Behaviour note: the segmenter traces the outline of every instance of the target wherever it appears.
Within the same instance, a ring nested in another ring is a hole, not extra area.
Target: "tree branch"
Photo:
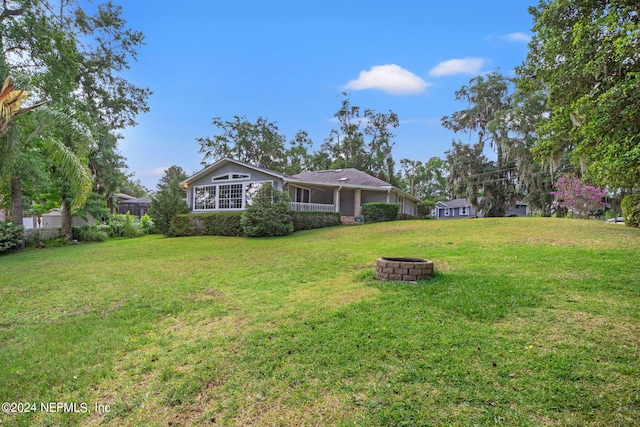
[[[7,0],[3,0],[3,10],[1,14],[0,15],[0,22],[1,22],[6,18],[10,16],[19,16],[24,14],[26,9],[27,8],[13,9],[9,9],[7,5]]]

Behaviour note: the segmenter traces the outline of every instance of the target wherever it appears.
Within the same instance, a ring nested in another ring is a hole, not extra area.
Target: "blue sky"
[[[120,149],[136,179],[153,191],[165,168],[176,164],[191,173],[201,169],[202,156],[196,138],[214,135],[218,130],[210,124],[213,117],[231,120],[235,114],[253,121],[260,115],[276,124],[289,141],[298,130],[306,130],[318,148],[336,124],[332,116],[340,107],[343,92],[349,92],[352,105],[398,114],[401,124],[395,131],[394,157],[398,165],[401,158],[426,161],[433,156],[443,156],[454,138],[469,139],[467,135],[456,135],[440,126],[440,118],[466,106],[455,99],[455,91],[476,75],[498,69],[508,75],[525,59],[532,21],[527,7],[538,3],[533,0],[470,0],[448,1],[411,0],[381,1],[375,0],[269,1],[247,0],[221,1],[184,0],[120,1],[128,26],[144,33],[146,44],[139,50],[138,59],[124,75],[136,85],[150,88],[155,92],[149,100],[150,113],[138,116],[138,126],[123,131]]]

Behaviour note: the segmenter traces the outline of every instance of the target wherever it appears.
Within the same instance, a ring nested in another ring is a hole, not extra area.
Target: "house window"
[[[230,173],[226,174],[220,175],[212,177],[212,182],[222,181],[239,180],[243,180],[250,179],[250,174],[242,173]]]
[[[444,215],[446,216],[450,216],[450,208],[445,208],[444,211]]]
[[[310,203],[310,191],[311,190],[298,187],[296,188],[295,201],[295,202],[304,203]]]
[[[465,206],[461,207],[461,209],[460,214],[463,215],[469,215],[469,208],[468,206]]]
[[[218,184],[194,187],[194,211],[205,210],[239,210],[244,209],[247,205],[251,205],[259,189],[265,182],[251,182],[249,183],[225,184]]]
[[[194,194],[194,210],[201,210],[216,209],[216,200],[217,186],[204,186],[202,187],[196,187]]]
[[[218,209],[242,209],[243,205],[243,184],[227,184],[225,185],[219,185],[218,205]]]

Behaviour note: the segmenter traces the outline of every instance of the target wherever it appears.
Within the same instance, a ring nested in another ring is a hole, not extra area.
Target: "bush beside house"
[[[423,202],[417,204],[417,217],[421,219],[424,219],[432,217],[431,216],[432,211],[434,210],[436,206],[436,202],[434,201],[423,201]]]
[[[399,204],[383,203],[366,203],[362,205],[362,212],[365,222],[380,222],[393,221],[397,219],[399,212]]]
[[[212,212],[210,213],[188,214],[178,215],[173,221],[169,232],[167,236],[171,237],[194,236],[212,235],[213,236],[245,236],[241,224],[242,212]],[[290,213],[293,221],[294,231],[298,231],[337,226],[341,224],[340,219],[340,214],[332,212],[318,212],[299,211]]]
[[[268,182],[262,185],[256,194],[252,204],[246,207],[242,215],[241,224],[245,235],[251,237],[264,237],[285,236],[293,233],[294,229],[289,202],[289,198],[287,194],[273,187],[272,183]]]
[[[224,236],[242,236],[243,234],[241,223],[242,212],[210,212],[212,213],[186,214],[177,215],[172,222],[169,231],[165,234],[170,237],[193,236],[211,235]]]
[[[341,216],[339,212],[323,212],[301,211],[290,212],[293,220],[294,231],[298,231],[337,226],[341,224]]]
[[[640,193],[636,194],[629,195],[623,198],[621,205],[623,213],[625,220],[625,225],[633,227],[640,227]]]

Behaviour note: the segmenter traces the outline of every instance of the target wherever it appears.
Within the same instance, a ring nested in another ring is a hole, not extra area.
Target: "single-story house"
[[[140,217],[149,211],[151,203],[151,198],[137,198],[120,192],[117,196],[118,214],[125,214],[128,212],[132,215]]]
[[[482,211],[476,211],[476,210],[467,199],[455,199],[448,201],[440,201],[436,203],[433,216],[437,219],[444,219],[482,217]],[[507,208],[506,216],[527,216],[527,206],[525,202],[519,201]]]
[[[340,212],[343,217],[359,217],[362,213],[362,204],[370,202],[396,203],[400,205],[400,213],[416,216],[419,199],[383,181],[353,168],[300,173],[292,176],[228,158],[224,158],[196,173],[181,183],[187,194],[186,201],[192,213],[224,211],[242,211],[251,201],[262,184],[270,181],[273,186],[288,193],[291,199],[291,209],[299,211],[313,211]]]
[[[444,202],[439,200],[436,204],[434,217],[437,219],[462,218],[475,217],[477,212],[467,199],[455,199]]]

